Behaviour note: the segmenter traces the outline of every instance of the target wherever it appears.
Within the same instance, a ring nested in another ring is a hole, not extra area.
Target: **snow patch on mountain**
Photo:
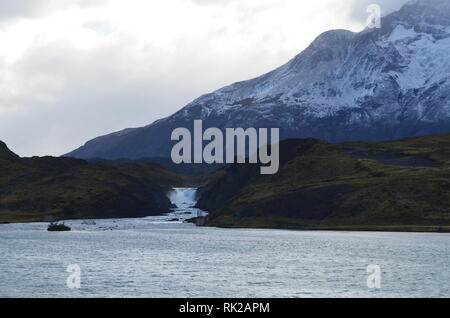
[[[346,30],[334,30],[323,33],[306,49],[282,66],[257,78],[235,83],[198,98],[173,115],[139,129],[129,130],[95,139],[71,154],[79,157],[136,158],[148,156],[167,156],[170,152],[170,132],[175,127],[188,127],[197,119],[204,120],[204,126],[225,127],[280,127],[281,138],[311,137],[333,141],[360,140],[385,140],[430,133],[450,131],[450,0],[418,0],[383,18],[381,29],[367,29],[357,34]]]

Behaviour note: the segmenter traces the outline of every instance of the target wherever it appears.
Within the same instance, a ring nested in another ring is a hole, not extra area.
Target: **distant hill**
[[[142,163],[89,163],[83,160],[68,158],[38,157],[28,158],[20,158],[9,150],[4,143],[0,142],[0,222],[16,222],[39,221],[51,218],[58,220],[67,219],[140,217],[154,215],[161,215],[170,211],[172,205],[166,195],[171,186],[182,183],[181,178],[176,174],[159,166]]]
[[[279,173],[272,176],[260,176],[258,165],[232,165],[225,169],[225,173],[208,185],[200,189],[200,199],[197,206],[213,213],[209,216],[208,225],[224,227],[256,227],[310,229],[338,229],[424,231],[450,231],[450,134],[441,134],[384,142],[366,143],[362,142],[335,144],[313,139],[301,139],[287,140],[280,143],[280,153],[281,163]]]
[[[226,164],[208,164],[204,163],[200,164],[186,164],[184,163],[180,164],[176,164],[169,158],[143,158],[132,160],[134,159],[124,159],[108,160],[100,158],[95,158],[91,159],[87,159],[87,161],[92,163],[103,162],[128,163],[145,163],[149,164],[158,165],[179,174],[186,176],[191,176],[211,173],[219,169],[223,168]]]
[[[9,149],[6,144],[1,141],[0,142],[0,160],[15,160],[19,159],[19,156],[14,153],[10,150]]]

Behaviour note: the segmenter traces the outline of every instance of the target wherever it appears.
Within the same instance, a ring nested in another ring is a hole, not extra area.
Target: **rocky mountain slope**
[[[0,142],[0,160],[9,161],[9,160],[12,161],[19,159],[19,156],[14,153],[11,151],[9,149],[6,144],[1,141]]]
[[[212,212],[207,225],[223,227],[256,227],[310,229],[390,230],[411,231],[450,231],[450,133],[385,142],[367,143],[363,142],[334,144],[314,139],[296,139],[283,141],[280,145],[281,164],[279,173],[272,176],[260,176],[258,165],[231,165],[215,180],[200,190],[200,198],[197,205],[201,209]]]
[[[227,127],[279,127],[281,139],[313,137],[333,142],[358,140],[369,141],[385,140],[450,131],[450,2],[446,0],[418,0],[383,18],[381,29],[368,29],[358,33],[342,30],[335,30],[323,33],[304,51],[276,70],[254,79],[236,83],[200,97],[173,115],[142,128],[128,129],[92,140],[67,155],[80,158],[100,158],[107,159],[155,157],[169,157],[173,143],[169,141],[172,130],[178,127],[192,128],[194,119],[203,119],[205,127],[217,127],[223,129]]]
[[[182,182],[176,174],[158,166],[141,163],[89,163],[80,159],[46,157],[20,158],[10,151],[4,143],[0,142],[0,222],[18,222],[41,221],[49,217],[56,219],[103,218],[139,217],[153,215],[161,215],[170,211],[172,205],[166,195],[171,185],[178,184]]]

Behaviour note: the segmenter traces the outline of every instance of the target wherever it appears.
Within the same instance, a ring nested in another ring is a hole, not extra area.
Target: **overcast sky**
[[[311,1],[283,0],[0,0],[0,139],[8,144],[10,149],[22,156],[43,155],[60,155],[75,149],[94,137],[126,128],[143,126],[173,113],[197,97],[231,83],[255,77],[282,65],[304,49],[323,31],[337,28],[360,31],[364,28],[368,14],[366,10],[368,3],[379,3],[384,14],[399,9],[407,0],[317,0]]]

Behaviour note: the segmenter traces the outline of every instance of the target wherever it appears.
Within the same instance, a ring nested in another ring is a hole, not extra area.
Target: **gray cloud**
[[[4,1],[0,2],[0,20],[7,20],[19,17],[35,17],[40,15],[44,13],[46,7],[45,0],[17,0],[15,1]]]
[[[233,20],[175,36],[172,42],[162,48],[157,42],[141,42],[138,36],[148,36],[145,31],[142,35],[135,35],[116,28],[113,22],[100,18],[82,22],[80,27],[97,32],[102,37],[114,36],[112,40],[88,49],[78,48],[67,36],[41,43],[29,47],[17,62],[7,63],[0,53],[0,140],[5,141],[15,151],[22,156],[54,154],[60,155],[74,149],[93,137],[130,127],[142,126],[169,115],[200,95],[234,82],[256,76],[283,64],[304,48],[322,31],[336,27],[326,21],[312,31],[308,19],[299,12],[299,19],[294,13],[288,21],[265,19],[275,12],[281,13],[288,0],[276,1],[255,1],[255,5],[240,1],[214,0],[219,7],[233,3],[238,6],[238,13]],[[106,5],[109,1],[53,0],[13,0],[0,2],[0,20],[5,21],[14,17],[38,18],[65,7],[85,7]],[[347,6],[349,19],[364,25],[367,15],[364,5],[352,0],[356,4]],[[311,19],[315,23],[321,19],[323,13],[319,7]],[[393,10],[401,5],[401,1],[383,1]],[[192,0],[200,6],[210,8],[209,0]],[[267,26],[263,33],[260,29],[261,21]],[[14,22],[5,22],[8,27]]]
[[[14,81],[20,84],[19,94],[2,101],[16,110],[3,117],[0,114],[0,140],[5,140],[13,150],[24,156],[50,154],[59,155],[74,149],[88,140],[97,136],[130,127],[143,126],[171,113],[200,95],[225,85],[250,73],[258,74],[261,64],[276,65],[275,58],[271,58],[262,52],[253,52],[246,56],[231,56],[226,66],[215,61],[205,59],[205,55],[199,55],[197,49],[202,43],[196,43],[187,39],[179,42],[178,55],[170,59],[170,65],[162,65],[158,62],[164,59],[164,54],[150,47],[145,48],[138,55],[134,50],[131,38],[129,43],[121,42],[117,44],[105,46],[87,53],[78,51],[68,43],[63,41],[28,51],[26,55],[8,71],[14,73]],[[260,56],[267,56],[265,62],[255,63]],[[247,64],[246,71],[241,69],[241,62]],[[0,73],[7,71],[0,66]]]
[[[2,0],[0,3],[0,22],[6,22],[18,18],[37,18],[48,14],[56,10],[71,6],[76,6],[84,8],[93,7],[98,7],[102,6],[108,2],[108,0]]]

